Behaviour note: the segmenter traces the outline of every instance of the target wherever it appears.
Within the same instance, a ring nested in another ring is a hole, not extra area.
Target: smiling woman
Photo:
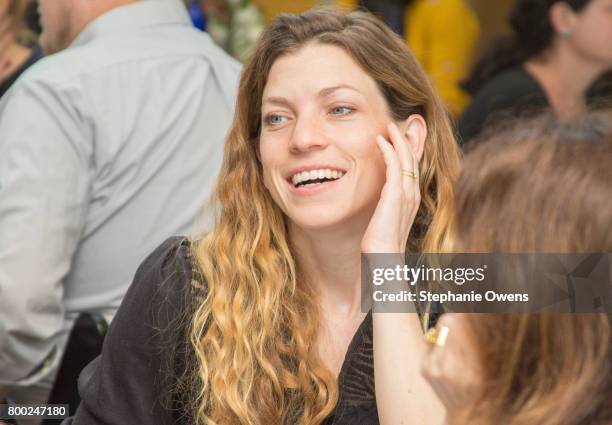
[[[355,12],[348,15],[319,11],[296,15],[280,15],[266,30],[242,73],[234,121],[226,142],[224,159],[215,194],[218,214],[212,231],[196,242],[169,240],[142,265],[108,335],[101,359],[84,371],[80,387],[83,400],[74,424],[118,423],[161,424],[169,423],[278,424],[321,424],[436,423],[444,413],[418,379],[420,346],[410,342],[420,339],[419,317],[411,316],[407,322],[414,330],[408,338],[396,325],[381,328],[384,319],[361,311],[361,252],[444,251],[450,246],[453,185],[459,169],[459,155],[446,112],[422,69],[399,37],[371,15]],[[135,318],[146,317],[142,326]],[[398,347],[410,347],[396,354]]]

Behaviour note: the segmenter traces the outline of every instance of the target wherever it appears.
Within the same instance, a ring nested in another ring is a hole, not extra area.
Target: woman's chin
[[[346,220],[346,212],[335,211],[330,208],[303,208],[297,212],[289,214],[288,216],[293,225],[301,229],[308,230],[325,230],[342,224],[342,222]]]
[[[296,214],[290,214],[289,219],[293,226],[306,231],[323,231],[340,230],[344,228],[350,228],[354,231],[363,227],[364,231],[372,214],[371,210],[362,214],[349,211],[341,211],[328,209],[326,210],[314,209],[309,211],[304,210]]]

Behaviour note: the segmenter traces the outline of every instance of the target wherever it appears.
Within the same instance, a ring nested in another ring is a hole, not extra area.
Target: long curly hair
[[[428,132],[421,168],[422,203],[407,250],[436,252],[449,249],[452,229],[453,186],[459,171],[460,155],[447,114],[424,72],[401,39],[372,15],[356,11],[347,15],[329,11],[312,11],[299,15],[280,15],[263,33],[252,56],[245,65],[239,87],[236,113],[226,142],[223,163],[214,196],[217,214],[213,230],[196,245],[196,258],[205,284],[198,290],[190,331],[190,342],[195,352],[193,363],[186,368],[192,371],[191,409],[196,424],[248,424],[265,425],[281,423],[319,424],[333,411],[338,397],[336,377],[322,364],[314,344],[319,328],[319,315],[317,298],[305,280],[287,238],[287,220],[264,186],[262,179],[262,167],[258,157],[262,95],[270,69],[278,58],[296,51],[307,43],[329,44],[341,47],[377,82],[395,120],[405,119],[413,113],[421,114],[427,122]]]

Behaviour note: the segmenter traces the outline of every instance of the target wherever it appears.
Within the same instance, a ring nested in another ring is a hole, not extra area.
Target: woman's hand
[[[419,318],[416,313],[380,313],[373,310],[373,340],[376,400],[381,425],[439,425],[443,423],[445,410],[432,389],[420,373],[421,362],[426,350]],[[381,137],[376,140],[386,163],[386,182],[382,190],[379,202],[362,240],[361,248],[363,253],[387,253],[402,254],[399,260],[403,262],[406,243],[421,200],[419,184],[419,161],[427,131],[425,121],[415,114],[406,121],[405,138],[394,123],[388,126],[390,142]]]
[[[419,185],[419,170],[417,158],[410,144],[401,133],[395,123],[389,123],[388,128],[390,141],[379,135],[376,141],[382,153],[386,166],[386,182],[382,190],[380,200],[365,232],[361,245],[362,252],[369,253],[404,253],[409,234],[421,200]]]
[[[431,347],[426,354],[423,359],[421,372],[430,384],[445,407],[447,412],[447,424],[465,414],[473,405],[481,391],[483,377],[482,368],[479,360],[477,343],[470,330],[469,323],[463,314],[444,314],[437,323],[438,336],[437,341],[431,341]]]

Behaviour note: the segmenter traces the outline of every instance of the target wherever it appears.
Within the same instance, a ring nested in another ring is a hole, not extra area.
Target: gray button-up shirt
[[[240,65],[213,44],[208,36],[193,28],[181,0],[147,0],[116,8],[92,21],[66,50],[40,61],[22,76],[0,103],[0,385],[28,385],[39,380],[59,362],[71,318],[82,311],[97,312],[111,316],[119,305],[137,267],[144,257],[169,235],[197,233],[204,223],[198,220],[220,167],[223,140],[232,119]]]

